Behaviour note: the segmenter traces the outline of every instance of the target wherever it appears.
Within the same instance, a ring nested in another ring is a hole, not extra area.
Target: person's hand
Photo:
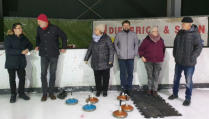
[[[86,65],[88,62],[88,61],[84,61]]]
[[[35,47],[35,51],[38,51],[39,49],[39,47]]]
[[[22,51],[21,54],[26,55],[29,51],[30,50],[26,49]]]
[[[147,62],[146,58],[145,58],[142,56],[141,58],[143,62]]]
[[[26,55],[29,51],[29,49],[24,50],[27,52]]]
[[[66,49],[61,49],[60,51],[61,53],[65,53],[66,51]]]
[[[113,62],[109,62],[110,66],[112,63]]]

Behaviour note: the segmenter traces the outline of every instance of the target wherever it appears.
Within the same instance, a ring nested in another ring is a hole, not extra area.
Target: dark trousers
[[[95,80],[96,86],[96,90],[100,92],[103,91],[107,91],[108,89],[110,74],[110,69],[105,69],[107,70],[94,70]]]
[[[120,77],[122,89],[129,90],[133,89],[132,88],[133,75],[134,65],[134,59],[119,59],[118,62],[119,60],[120,73]]]
[[[42,87],[43,95],[47,95],[47,91],[49,94],[53,94],[54,93],[54,89],[56,77],[56,73],[57,65],[58,57],[41,57],[41,75]],[[49,84],[48,85],[47,76],[48,67],[51,67],[49,68],[50,74]]]
[[[15,81],[16,77],[16,71],[19,79],[19,84],[18,91],[19,95],[23,94],[24,93],[25,85],[25,76],[26,74],[25,69],[8,69],[9,77],[10,86],[11,92],[12,95],[16,95],[17,94],[16,89],[16,79]]]
[[[191,99],[192,91],[193,84],[192,77],[194,73],[195,67],[193,66],[185,66],[177,64],[175,66],[174,82],[173,89],[173,93],[174,95],[178,95],[179,87],[179,85],[181,77],[182,72],[184,71],[184,73],[186,81],[186,94],[185,98],[189,100]]]

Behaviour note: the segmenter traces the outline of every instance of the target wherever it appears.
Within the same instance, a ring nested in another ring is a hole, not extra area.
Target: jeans
[[[184,66],[177,64],[175,66],[174,84],[173,89],[173,94],[177,96],[178,95],[179,87],[180,80],[182,71],[184,71],[184,73],[186,81],[186,97],[184,97],[188,100],[191,100],[192,91],[193,81],[192,83],[192,78],[195,68],[194,66]]]
[[[57,65],[58,57],[41,57],[41,75],[42,87],[43,95],[47,95],[47,92],[49,92],[49,94],[53,94],[54,92],[54,88],[55,84],[56,76]],[[49,65],[50,67],[50,76],[49,85],[48,87],[47,76],[47,72]]]
[[[120,75],[121,85],[122,89],[129,90],[133,89],[132,88],[133,75],[134,65],[134,59],[120,59],[118,60],[120,69]]]

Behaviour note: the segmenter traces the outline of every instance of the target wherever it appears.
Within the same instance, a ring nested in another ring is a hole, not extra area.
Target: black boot
[[[107,97],[107,91],[103,91],[103,97]]]
[[[28,96],[24,93],[20,94],[19,93],[19,97],[25,100],[30,100],[30,97]]]
[[[10,99],[10,103],[15,103],[16,101],[16,94],[12,94]]]
[[[191,102],[190,100],[186,99],[183,103],[184,106],[189,106]]]
[[[176,95],[172,95],[168,97],[169,100],[173,100],[179,97]]]
[[[98,91],[96,93],[96,97],[100,97],[100,93],[102,92]]]

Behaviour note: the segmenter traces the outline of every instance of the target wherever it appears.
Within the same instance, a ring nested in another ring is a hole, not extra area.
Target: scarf
[[[156,43],[157,42],[161,39],[161,36],[160,35],[156,36],[153,36],[153,35],[149,33],[148,35],[152,41]]]
[[[93,33],[92,37],[95,42],[98,42],[102,36],[103,35],[99,36],[98,36],[94,34]]]

